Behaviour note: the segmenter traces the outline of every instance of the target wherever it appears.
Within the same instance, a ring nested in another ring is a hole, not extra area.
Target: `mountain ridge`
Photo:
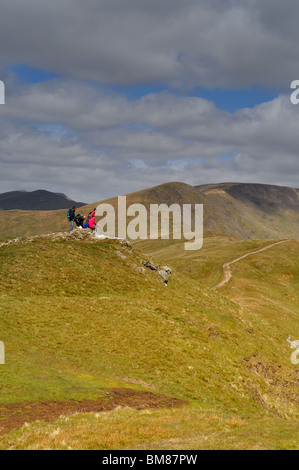
[[[136,203],[142,204],[149,208],[151,204],[165,204],[169,206],[173,204],[204,204],[204,228],[205,234],[218,234],[241,239],[261,239],[272,240],[288,238],[294,239],[299,238],[299,189],[272,185],[241,183],[222,183],[196,186],[192,186],[185,183],[171,182],[127,194],[127,206]],[[7,223],[1,230],[0,238],[23,236],[48,233],[52,231],[68,230],[67,219],[62,210],[46,211],[32,211],[12,210],[3,212]],[[85,216],[93,209],[102,203],[109,203],[114,206],[117,213],[118,197],[116,196],[105,200],[86,205],[75,204]],[[67,208],[71,205],[73,201],[67,201]]]
[[[47,211],[63,209],[67,209],[71,205],[75,205],[79,208],[87,204],[74,201],[62,193],[55,193],[45,190],[38,190],[29,192],[25,190],[17,190],[0,194],[0,210],[4,211],[13,210],[40,210]]]

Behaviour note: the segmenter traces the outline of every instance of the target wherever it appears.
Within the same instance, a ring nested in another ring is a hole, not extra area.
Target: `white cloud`
[[[218,109],[209,101],[194,97],[186,97],[168,93],[152,94],[133,101],[128,100],[121,95],[106,95],[103,90],[95,86],[61,80],[56,82],[47,83],[16,89],[8,104],[0,108],[0,139],[1,191],[23,187],[26,180],[26,189],[43,188],[66,192],[72,197],[82,200],[94,201],[120,193],[124,193],[173,180],[196,184],[228,180],[235,181],[260,182],[298,186],[299,161],[298,157],[299,139],[297,130],[299,125],[299,107],[291,105],[289,96],[281,96],[271,102],[230,114]],[[229,155],[223,161],[220,155]]]

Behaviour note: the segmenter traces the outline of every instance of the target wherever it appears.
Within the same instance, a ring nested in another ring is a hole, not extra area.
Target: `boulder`
[[[158,275],[162,278],[165,284],[166,285],[167,285],[169,280],[171,276],[171,270],[159,269],[158,271]]]
[[[170,267],[166,266],[159,265],[158,268],[160,270],[162,270],[171,275],[172,273],[172,269]]]
[[[120,243],[121,246],[128,247],[130,249],[132,249],[132,243],[127,240],[121,240]]]
[[[146,267],[154,271],[158,270],[157,269],[157,268],[154,263],[148,260],[142,260],[142,264]]]

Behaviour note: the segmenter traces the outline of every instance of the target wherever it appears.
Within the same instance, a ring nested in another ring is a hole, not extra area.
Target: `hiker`
[[[95,218],[96,214],[96,208],[94,208],[94,210],[90,212],[88,216],[88,220],[92,218]]]
[[[71,233],[73,229],[75,218],[76,217],[75,212],[77,208],[76,206],[73,206],[73,208],[68,210],[67,217],[70,222],[70,228],[69,232]]]
[[[98,225],[96,222],[95,217],[93,217],[89,219],[88,226],[90,229],[94,231]]]
[[[76,222],[77,227],[82,228],[83,228],[85,219],[86,219],[86,216],[81,215],[83,214],[79,214],[75,217],[74,221]]]

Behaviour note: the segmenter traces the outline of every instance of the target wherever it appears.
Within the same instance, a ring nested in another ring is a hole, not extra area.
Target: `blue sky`
[[[166,85],[160,84],[151,85],[149,84],[125,87],[103,85],[107,92],[114,92],[125,96],[130,100],[135,100],[152,93],[157,93],[165,91],[175,94],[184,94],[187,96],[201,97],[213,102],[219,109],[232,113],[239,109],[246,108],[254,108],[255,106],[265,102],[271,101],[279,95],[279,91],[270,90],[265,88],[251,87],[248,89],[234,89],[222,88],[210,89],[201,87],[197,87],[184,93],[180,90],[167,87]],[[63,77],[53,71],[45,70],[34,68],[24,64],[7,65],[7,72],[13,72],[20,82],[24,84],[35,84]]]
[[[279,95],[279,92],[270,91],[266,89],[257,88],[253,87],[248,89],[219,89],[219,88],[212,90],[201,88],[199,88],[192,90],[191,95],[201,97],[211,101],[220,109],[232,113],[239,109],[246,108],[253,108],[258,105],[265,102],[271,101]]]
[[[17,79],[24,83],[38,83],[54,79],[54,78],[58,78],[58,74],[54,72],[49,71],[31,67],[31,66],[24,64],[16,64],[12,65],[6,65],[6,72],[9,73],[11,72],[16,75]]]

